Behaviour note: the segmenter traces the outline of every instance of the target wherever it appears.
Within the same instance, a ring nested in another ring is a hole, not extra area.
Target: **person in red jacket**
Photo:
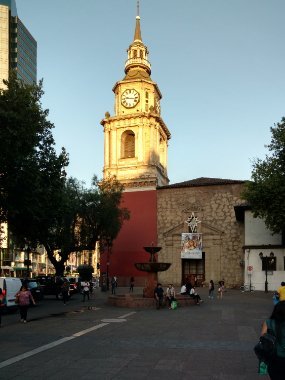
[[[24,283],[21,288],[19,292],[16,295],[17,300],[18,298],[18,302],[20,313],[20,321],[26,323],[27,321],[27,314],[31,301],[35,306],[35,302],[33,297],[30,291],[27,287],[27,284]]]

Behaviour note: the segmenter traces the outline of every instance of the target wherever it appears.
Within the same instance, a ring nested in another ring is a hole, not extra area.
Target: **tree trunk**
[[[63,276],[64,274],[65,266],[64,264],[66,260],[65,258],[61,256],[60,261],[57,261],[54,255],[54,254],[53,250],[48,246],[50,245],[44,245],[47,252],[47,255],[50,261],[53,265],[55,269],[57,277],[58,276]]]

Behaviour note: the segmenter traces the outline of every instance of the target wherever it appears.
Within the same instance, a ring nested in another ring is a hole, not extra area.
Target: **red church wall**
[[[146,273],[137,270],[134,265],[135,262],[145,262],[149,260],[149,254],[144,251],[143,246],[157,245],[157,194],[155,189],[151,191],[125,192],[123,195],[122,206],[127,208],[130,212],[130,219],[125,221],[119,234],[113,244],[112,250],[108,258],[105,252],[101,257],[101,273],[106,272],[111,276],[116,275],[119,280],[119,285],[127,285],[131,276],[135,276],[135,285],[144,285],[146,276]],[[109,262],[108,271],[107,268],[107,262]]]

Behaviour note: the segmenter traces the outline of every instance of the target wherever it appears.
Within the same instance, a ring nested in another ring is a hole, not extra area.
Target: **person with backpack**
[[[270,317],[270,318],[264,321],[261,332],[261,337],[268,333],[272,333],[275,335],[276,339],[274,352],[272,356],[268,361],[267,366],[269,376],[271,380],[284,380],[285,368],[285,301],[281,301],[276,304]]]
[[[83,291],[83,300],[81,301],[85,302],[85,299],[86,297],[89,302],[90,298],[90,285],[89,281],[82,281],[81,283],[81,287]]]

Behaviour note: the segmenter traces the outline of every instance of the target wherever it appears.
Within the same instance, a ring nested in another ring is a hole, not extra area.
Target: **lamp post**
[[[24,261],[24,265],[25,264],[27,269],[27,273],[26,277],[29,278],[30,276],[30,270],[31,262],[30,257],[31,249],[28,245],[25,250],[26,252],[27,257]]]
[[[259,256],[261,260],[263,265],[263,261],[265,264],[265,291],[267,294],[268,290],[268,282],[267,278],[268,274],[268,258],[266,255],[264,258],[262,251],[261,253],[260,251]]]
[[[109,264],[110,266],[109,258],[106,265],[106,278],[107,276],[106,281],[106,285],[108,291],[109,289]]]

